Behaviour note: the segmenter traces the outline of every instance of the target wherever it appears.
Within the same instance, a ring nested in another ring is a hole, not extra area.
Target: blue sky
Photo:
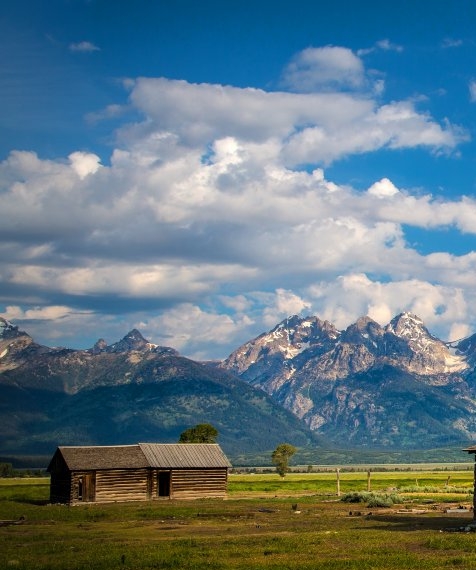
[[[476,5],[472,0],[393,3],[337,1],[206,1],[21,0],[4,2],[0,16],[0,313],[44,344],[87,348],[101,336],[112,344],[135,326],[154,343],[171,346],[194,358],[219,358],[291,314],[316,315],[344,328],[366,313],[383,325],[402,310],[418,313],[432,333],[450,341],[476,332],[476,198],[475,144],[476,130]]]

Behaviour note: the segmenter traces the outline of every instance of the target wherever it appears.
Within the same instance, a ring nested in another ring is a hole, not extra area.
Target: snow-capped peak
[[[392,320],[387,327],[387,331],[392,332],[397,336],[409,339],[413,338],[417,335],[423,333],[429,336],[431,336],[425,326],[421,318],[409,312],[403,312],[392,319]]]
[[[4,318],[0,317],[0,339],[10,339],[15,338],[21,336],[30,336],[26,333],[19,331],[18,326],[13,325],[13,324]]]

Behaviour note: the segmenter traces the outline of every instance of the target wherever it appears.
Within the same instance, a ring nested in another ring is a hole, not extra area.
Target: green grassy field
[[[468,471],[420,471],[371,473],[371,489],[376,493],[395,493],[401,501],[390,508],[369,508],[365,503],[349,504],[336,497],[336,473],[290,474],[283,480],[274,474],[248,475],[230,475],[228,500],[168,501],[106,505],[94,504],[73,507],[48,505],[49,479],[0,479],[0,568],[25,570],[188,569],[272,569],[276,570],[311,569],[436,569],[451,568],[476,569],[476,533],[447,531],[467,525],[472,519],[472,473]],[[340,473],[341,494],[367,490],[367,473]],[[463,513],[445,512],[460,504],[469,508]]]

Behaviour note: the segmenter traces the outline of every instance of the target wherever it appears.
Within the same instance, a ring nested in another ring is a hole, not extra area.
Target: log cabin
[[[51,476],[50,491],[50,502],[74,505],[86,503],[97,503],[152,500],[159,499],[190,499],[210,497],[225,498],[230,463],[218,444],[174,444],[140,443],[135,445],[97,446],[59,446],[54,454],[47,469]]]

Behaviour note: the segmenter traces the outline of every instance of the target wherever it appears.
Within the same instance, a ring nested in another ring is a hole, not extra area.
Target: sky
[[[353,1],[287,0],[201,0],[5,0],[0,11],[0,315],[48,346],[90,348],[101,337],[111,344],[136,327],[150,342],[172,347],[192,359],[223,359],[236,348],[291,315],[315,315],[343,329],[365,314],[384,326],[403,310],[418,314],[433,335],[450,342],[476,333],[476,3],[472,0]]]

